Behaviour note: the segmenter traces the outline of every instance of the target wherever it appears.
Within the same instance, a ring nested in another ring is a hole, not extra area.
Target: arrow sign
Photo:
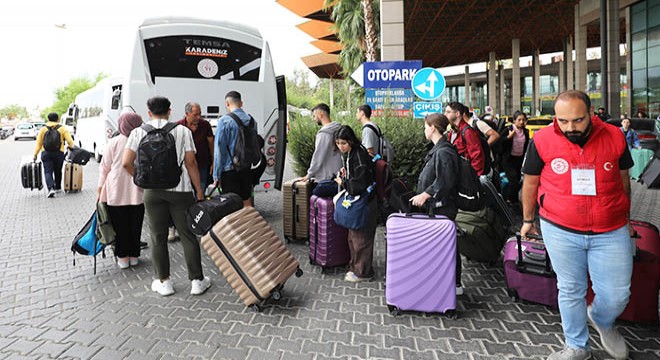
[[[444,77],[440,72],[433,68],[424,68],[417,71],[411,82],[412,88],[415,94],[420,98],[424,100],[433,100],[439,97],[445,89],[445,81]]]
[[[352,74],[350,75],[353,80],[361,86],[359,87],[364,87],[364,68],[363,64],[360,64]]]

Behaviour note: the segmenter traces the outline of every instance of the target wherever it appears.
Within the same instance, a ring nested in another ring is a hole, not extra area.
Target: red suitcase
[[[648,252],[655,255],[655,256],[660,257],[660,235],[657,227],[651,223],[642,221],[631,220],[631,224],[636,232],[636,242],[638,249]]]
[[[653,323],[658,324],[659,320],[658,315],[658,293],[660,289],[660,257],[640,249],[634,259],[632,276],[630,289],[631,293],[628,305],[618,319],[632,322],[643,323]],[[594,296],[590,283],[587,293],[587,303],[592,303]]]

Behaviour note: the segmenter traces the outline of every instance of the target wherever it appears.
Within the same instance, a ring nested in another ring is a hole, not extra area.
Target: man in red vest
[[[535,209],[539,206],[540,224],[545,244],[557,276],[559,292],[559,305],[565,342],[564,349],[550,355],[549,360],[580,360],[591,358],[587,321],[596,329],[600,336],[603,348],[615,359],[627,359],[628,349],[624,339],[614,327],[614,321],[624,310],[629,300],[632,265],[631,228],[629,223],[630,189],[628,170],[633,164],[625,139],[618,128],[608,125],[590,113],[591,104],[588,95],[581,91],[569,90],[557,95],[554,106],[556,116],[552,125],[536,132],[529,146],[523,167],[524,178],[522,198],[523,204],[523,223],[520,234],[524,237],[530,233],[535,233]],[[585,299],[589,276],[596,294],[592,305],[588,307]]]

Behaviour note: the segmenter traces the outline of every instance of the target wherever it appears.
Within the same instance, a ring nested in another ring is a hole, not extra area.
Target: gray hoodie
[[[342,166],[341,154],[335,145],[334,135],[341,127],[340,123],[331,122],[320,129],[316,135],[315,144],[315,148],[307,174],[308,178],[313,178],[319,181],[334,178]]]

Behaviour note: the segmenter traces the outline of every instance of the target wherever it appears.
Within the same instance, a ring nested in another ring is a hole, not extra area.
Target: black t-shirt
[[[535,175],[541,175],[542,170],[545,164],[538,153],[533,140],[531,138],[529,144],[523,165],[522,170],[524,174]],[[627,146],[626,146],[622,155],[619,160],[619,166],[620,170],[624,170],[629,169],[633,167],[634,163],[629,150]]]

